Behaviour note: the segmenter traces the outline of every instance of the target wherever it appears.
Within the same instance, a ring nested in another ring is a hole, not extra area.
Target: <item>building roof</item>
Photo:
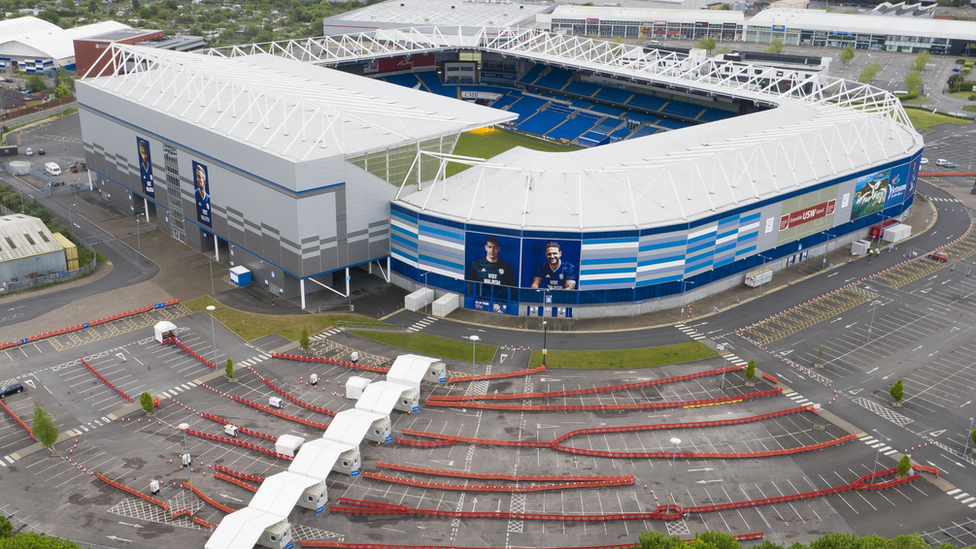
[[[244,547],[253,547],[265,529],[275,524],[286,520],[284,517],[247,507],[224,517],[206,543],[204,549],[234,549]]]
[[[375,421],[387,419],[388,415],[357,409],[347,409],[337,413],[322,436],[326,439],[358,446],[362,441]]]
[[[248,505],[248,508],[287,517],[295,505],[304,490],[311,486],[321,483],[323,479],[317,479],[288,471],[284,471],[268,477],[264,480]]]
[[[31,16],[8,19],[0,20],[0,43],[35,34],[53,33],[64,30],[48,21]]]
[[[324,29],[338,29],[343,34],[378,28],[409,27],[436,27],[446,28],[470,27],[475,28],[486,27],[517,28],[533,23],[536,15],[553,9],[553,4],[546,2],[521,2],[509,0],[498,1],[450,0],[389,0],[324,19]]]
[[[59,251],[63,249],[40,219],[22,214],[14,214],[0,217],[0,261],[6,261],[46,253]]]
[[[325,439],[317,439],[305,443],[287,469],[294,473],[322,480],[332,471],[333,467],[342,454],[348,451],[357,449],[359,445],[352,445]]]
[[[963,40],[971,40],[976,34],[976,22],[934,19],[923,17],[873,17],[853,14],[829,13],[819,10],[775,9],[777,10],[764,10],[748,21],[747,27],[770,27],[774,25],[784,25],[789,29],[823,30],[832,32],[841,29],[852,33],[933,37]]]
[[[103,55],[116,56],[120,63],[140,70],[113,76],[91,77],[78,81],[79,98],[84,100],[86,89],[95,88],[129,102],[136,103],[179,120],[231,138],[263,152],[272,152],[295,161],[305,161],[385,149],[447,134],[454,134],[514,119],[515,114],[459,101],[448,101],[432,94],[268,54],[260,54],[229,59],[213,56],[113,44]]]
[[[745,21],[743,12],[728,10],[697,10],[675,9],[629,8],[597,6],[560,5],[551,14],[539,15],[538,20],[548,22],[552,19],[590,19],[597,18],[604,21],[614,20],[631,21],[641,21],[651,23],[656,20],[663,20],[671,22],[683,22],[736,23],[742,25]]]
[[[356,404],[355,408],[357,409],[389,415],[394,408],[404,392],[412,390],[412,387],[391,382],[380,380],[372,383],[366,387]]]
[[[67,61],[74,58],[74,40],[84,38],[114,30],[128,28],[127,25],[114,21],[106,21],[69,29],[62,29],[45,21],[38,19],[44,25],[28,22],[18,27],[12,27],[9,34],[5,34],[0,26],[0,52],[11,55],[27,56],[34,55],[59,61]],[[37,19],[31,17],[26,17],[13,20],[0,22],[0,24],[26,19]]]

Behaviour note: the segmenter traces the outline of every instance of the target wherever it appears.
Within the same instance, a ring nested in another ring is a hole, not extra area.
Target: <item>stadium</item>
[[[374,272],[407,289],[427,288],[463,296],[464,307],[510,314],[574,317],[633,313],[671,305],[684,291],[714,292],[742,282],[745,272],[765,264],[774,269],[862,238],[873,224],[903,217],[911,206],[923,143],[895,97],[880,88],[783,67],[723,61],[696,50],[686,53],[534,31],[487,29],[473,35],[402,29],[211,51],[209,57],[115,45],[99,61],[104,71],[79,83],[83,135],[90,162],[108,198],[127,208],[143,204],[146,215],[161,228],[198,249],[226,251],[277,294],[305,302],[308,282],[348,296],[350,278]],[[487,142],[511,131],[536,137],[534,145],[487,156]],[[130,160],[143,142],[165,177],[146,187],[146,171]],[[204,206],[193,195],[201,180],[209,189]]]

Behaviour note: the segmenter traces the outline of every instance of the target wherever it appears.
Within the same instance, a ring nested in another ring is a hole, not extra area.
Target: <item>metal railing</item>
[[[342,320],[334,322],[336,327],[348,330],[370,330],[393,331],[404,331],[407,329],[402,326],[382,323],[358,322],[340,321]]]

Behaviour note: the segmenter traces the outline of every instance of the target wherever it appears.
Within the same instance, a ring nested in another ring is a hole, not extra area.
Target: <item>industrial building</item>
[[[45,20],[29,16],[0,21],[0,69],[10,72],[15,64],[20,72],[28,74],[50,71],[57,67],[72,71],[75,67],[74,40],[128,28],[125,24],[114,21],[106,21],[69,29],[64,29]]]
[[[407,27],[432,31],[437,28],[446,33],[470,35],[487,29],[491,32],[528,29],[534,27],[536,15],[551,12],[555,7],[554,3],[528,0],[521,1],[453,0],[388,0],[326,18],[323,23],[323,36],[358,34],[375,30]]]
[[[6,289],[8,283],[24,280],[40,275],[44,275],[54,272],[63,272],[68,270],[65,247],[60,244],[58,239],[51,233],[40,219],[22,214],[0,216],[0,281]],[[78,269],[77,256],[75,256],[73,268]]]
[[[348,280],[366,266],[402,287],[462,295],[464,307],[510,314],[558,316],[629,314],[664,305],[684,292],[709,293],[740,282],[746,271],[760,265],[781,266],[857,239],[875,222],[902,216],[911,206],[922,143],[894,96],[872,86],[786,69],[610,43],[564,35],[540,33],[452,35],[393,30],[277,49],[279,56],[231,50],[231,59],[113,45],[115,74],[79,82],[83,135],[89,163],[106,198],[125,208],[146,212],[159,227],[200,250],[214,250],[253,271],[254,282],[304,305],[304,295],[322,286],[348,296]],[[576,152],[546,153],[517,148],[487,160],[452,156],[459,133],[500,125],[588,146]],[[446,178],[446,164],[452,160],[471,167]],[[406,57],[427,59],[421,66],[400,64]]]

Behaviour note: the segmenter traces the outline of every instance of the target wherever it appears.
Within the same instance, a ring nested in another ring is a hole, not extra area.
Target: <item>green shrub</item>
[[[957,58],[955,62],[957,64],[964,64],[966,61],[966,59],[964,58]]]

